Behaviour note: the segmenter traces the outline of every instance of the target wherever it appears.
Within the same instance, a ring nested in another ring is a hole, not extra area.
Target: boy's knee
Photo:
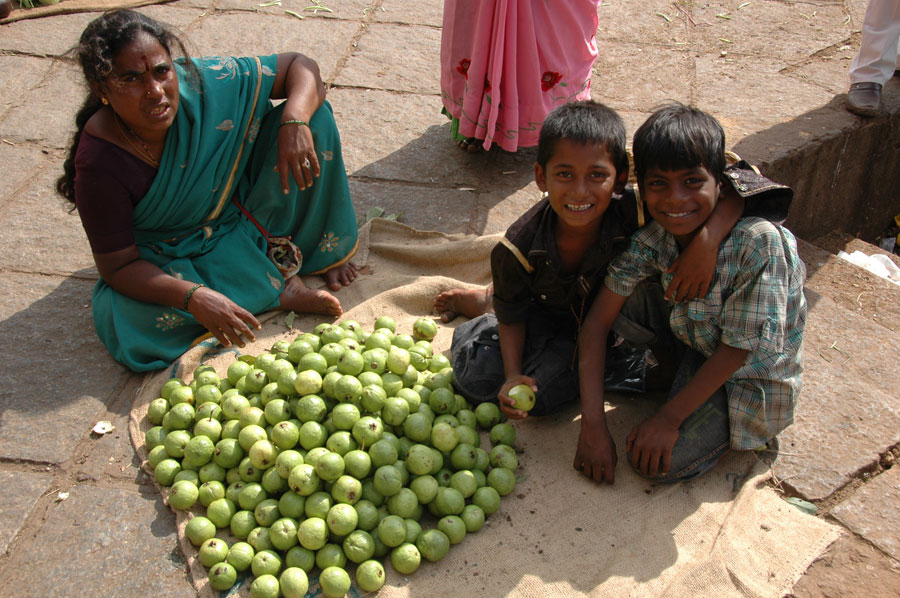
[[[451,350],[454,375],[453,384],[457,391],[473,404],[496,400],[497,394],[504,380],[503,365],[496,322],[496,318],[487,314],[460,325],[454,332]]]

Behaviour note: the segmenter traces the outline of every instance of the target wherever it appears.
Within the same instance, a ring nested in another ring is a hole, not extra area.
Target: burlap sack
[[[614,486],[597,486],[571,468],[579,427],[577,408],[548,418],[533,418],[517,423],[520,468],[518,485],[480,532],[468,536],[439,563],[425,563],[411,576],[398,575],[386,560],[387,584],[377,595],[387,598],[453,596],[507,596],[513,598],[560,596],[779,597],[789,590],[805,569],[839,534],[836,527],[787,505],[767,483],[767,470],[753,453],[727,455],[714,470],[696,480],[673,485],[654,485],[636,475],[621,457]],[[451,287],[483,285],[490,281],[488,254],[498,238],[453,236],[420,232],[392,222],[376,220],[363,229],[356,263],[364,267],[364,274],[349,287],[337,292],[346,312],[342,319],[354,319],[370,330],[377,315],[394,316],[401,330],[409,331],[415,318],[431,315],[435,294]],[[237,353],[223,350],[212,341],[203,341],[167,370],[148,375],[132,409],[130,427],[136,451],[146,461],[143,433],[149,426],[145,418],[147,406],[171,375],[187,379],[199,363],[211,363],[222,375]],[[610,396],[609,425],[621,451],[630,428],[655,407],[651,399],[629,396]],[[269,314],[256,342],[242,351],[258,355],[280,338],[292,338],[322,321],[321,317],[298,317],[288,331],[283,312]],[[179,536],[199,596],[212,597],[206,571],[182,533],[185,523],[197,513],[177,513]],[[453,326],[440,326],[434,347],[448,355]],[[229,595],[249,596],[250,577],[244,577]],[[311,593],[316,589],[317,576],[312,576]],[[354,586],[349,596],[362,595]]]

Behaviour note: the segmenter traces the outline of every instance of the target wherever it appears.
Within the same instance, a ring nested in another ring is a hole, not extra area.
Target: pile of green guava
[[[229,590],[244,572],[252,573],[252,598],[303,598],[317,575],[322,594],[328,598],[344,596],[351,588],[353,572],[359,590],[376,592],[385,583],[384,561],[402,575],[414,574],[423,559],[436,562],[470,533],[478,532],[516,485],[515,431],[494,403],[482,403],[474,409],[452,389],[452,369],[446,356],[433,353],[431,342],[438,329],[433,319],[419,318],[411,334],[397,333],[394,319],[382,315],[369,333],[354,321],[320,325],[292,340],[277,341],[268,353],[238,356],[221,374],[208,364],[196,367],[190,384],[179,378],[168,379],[146,413],[152,427],[144,434],[149,463],[172,508],[192,512],[184,534],[198,550],[197,558],[209,571],[209,584],[216,590]],[[479,429],[489,431],[490,450],[483,449]]]

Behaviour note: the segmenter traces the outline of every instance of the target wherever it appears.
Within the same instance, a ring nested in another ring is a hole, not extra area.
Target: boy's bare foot
[[[358,275],[358,268],[352,261],[348,261],[325,272],[323,276],[325,279],[328,287],[333,291],[338,291],[344,286],[348,286]]]
[[[457,288],[442,292],[435,299],[435,309],[440,313],[442,322],[448,323],[460,315],[472,318],[482,315],[492,309],[492,286],[481,289],[467,289]]]
[[[285,286],[279,298],[279,309],[302,313],[309,313],[339,316],[343,313],[339,300],[328,292],[324,290],[306,287],[298,276],[293,276],[286,281]]]

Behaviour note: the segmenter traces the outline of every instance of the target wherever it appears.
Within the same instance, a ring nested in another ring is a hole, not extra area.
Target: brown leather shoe
[[[882,85],[874,82],[861,82],[851,84],[847,98],[847,109],[855,114],[866,117],[879,116],[882,112],[882,104],[881,97]]]

